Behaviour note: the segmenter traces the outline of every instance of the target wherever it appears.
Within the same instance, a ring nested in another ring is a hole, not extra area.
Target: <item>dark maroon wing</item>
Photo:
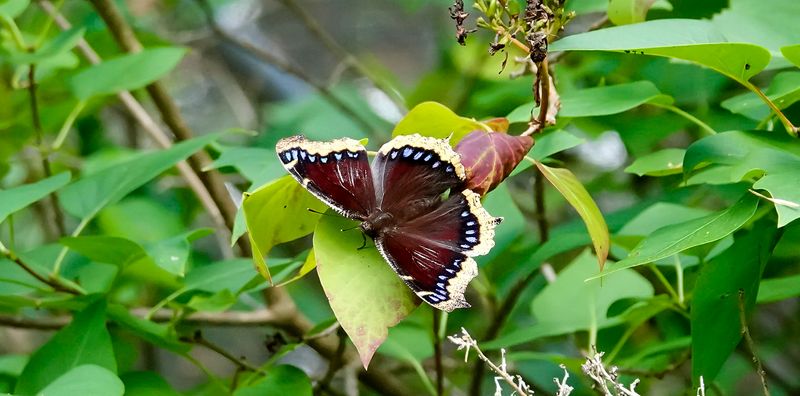
[[[378,208],[400,220],[414,218],[419,214],[426,212],[441,201],[440,195],[449,190],[456,191],[462,189],[466,179],[465,170],[458,155],[450,146],[446,140],[414,135],[399,135],[381,147],[372,165],[372,171],[375,178],[375,189]]]
[[[300,135],[280,140],[276,147],[277,153],[285,169],[310,192],[338,212],[351,219],[364,220],[376,207],[372,176],[366,150],[357,140],[345,138],[326,142],[310,141]]]
[[[452,196],[433,210],[414,219],[400,224],[380,235],[376,240],[376,246],[386,260],[410,288],[422,299],[436,308],[450,312],[455,308],[470,307],[464,296],[467,285],[477,274],[477,265],[471,256],[486,254],[494,244],[494,228],[503,219],[490,216],[482,206],[478,195],[470,190],[465,190]]]

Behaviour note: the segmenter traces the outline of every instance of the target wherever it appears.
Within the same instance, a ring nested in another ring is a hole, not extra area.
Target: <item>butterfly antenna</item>
[[[360,227],[360,225],[358,225],[348,228],[340,229],[341,232],[349,231]]]
[[[308,211],[313,213],[323,215],[325,216],[340,217],[338,214],[333,214],[326,212],[321,212],[311,208],[307,208]]]

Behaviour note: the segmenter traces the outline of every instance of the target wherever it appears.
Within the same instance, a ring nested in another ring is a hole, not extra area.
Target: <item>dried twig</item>
[[[583,371],[589,378],[593,380],[605,396],[612,396],[616,395],[627,396],[639,396],[635,389],[641,380],[637,378],[627,387],[619,381],[619,375],[617,366],[612,366],[610,370],[605,367],[602,361],[603,352],[599,353],[593,349],[592,354],[581,367]]]
[[[533,389],[519,375],[513,376],[507,372],[507,365],[505,355],[505,350],[501,348],[501,362],[499,366],[495,364],[485,356],[479,347],[477,341],[473,339],[466,329],[462,328],[461,335],[448,336],[449,340],[458,346],[458,350],[465,349],[465,362],[468,360],[470,349],[474,349],[480,360],[486,364],[492,371],[496,373],[495,382],[496,387],[495,396],[500,396],[502,389],[500,382],[501,379],[512,388],[517,395],[524,396],[533,395]]]

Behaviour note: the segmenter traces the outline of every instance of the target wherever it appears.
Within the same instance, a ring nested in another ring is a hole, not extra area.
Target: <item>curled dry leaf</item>
[[[530,136],[512,136],[505,133],[477,130],[468,134],[456,145],[455,150],[460,154],[462,163],[466,169],[468,182],[467,187],[480,195],[484,195],[499,185],[512,171],[523,158],[533,145],[534,141]]]

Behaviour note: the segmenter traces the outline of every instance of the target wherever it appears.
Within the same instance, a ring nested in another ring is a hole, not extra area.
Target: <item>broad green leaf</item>
[[[194,268],[187,273],[184,283],[184,288],[186,291],[193,290],[205,291],[211,293],[215,293],[224,290],[228,290],[237,295],[252,288],[251,281],[259,275],[253,273],[252,263],[246,259],[232,259]]]
[[[73,320],[69,325],[58,332],[44,345],[33,354],[20,377],[15,389],[15,394],[28,395],[37,394],[49,384],[76,367],[88,364],[94,364],[106,369],[113,373],[117,370],[110,336],[106,328],[105,321],[106,304],[103,299],[89,305],[82,311],[75,314]]]
[[[800,275],[795,275],[786,277],[766,279],[761,281],[759,288],[757,299],[757,304],[768,303],[784,300],[800,295]]]
[[[562,195],[578,213],[583,220],[586,226],[589,235],[592,240],[599,266],[602,272],[608,254],[610,245],[608,228],[602,214],[594,201],[583,185],[578,180],[572,172],[564,168],[551,168],[537,161],[536,166],[542,172],[545,177]]]
[[[25,355],[15,354],[5,354],[0,357],[0,375],[4,375],[14,377],[18,377],[22,372],[25,366],[29,360],[29,356]]]
[[[124,238],[100,235],[102,236],[84,236],[61,238],[61,244],[78,253],[96,262],[111,264],[119,267],[119,274],[156,283],[168,287],[174,288],[179,286],[175,279],[175,275],[158,266],[140,244]]]
[[[227,288],[209,296],[201,295],[194,295],[186,305],[190,308],[197,311],[218,312],[224,311],[236,303],[237,297]]]
[[[607,14],[611,22],[616,25],[622,25],[643,22],[645,19],[648,11],[655,1],[656,0],[610,0],[608,6]]]
[[[326,216],[320,220],[314,233],[314,248],[319,279],[337,319],[357,349],[363,365],[367,367],[377,349],[388,336],[388,328],[395,325],[414,310],[420,301],[384,260],[375,249],[359,249],[362,243],[362,236],[359,230],[341,231],[353,227],[353,222],[340,217]]]
[[[242,205],[249,235],[253,249],[253,258],[256,268],[263,277],[272,282],[266,258],[270,250],[276,245],[297,239],[311,233],[320,218],[319,214],[311,212],[310,209],[320,213],[325,211],[327,207],[324,203],[309,193],[306,189],[290,176],[287,175],[261,187],[252,193],[245,193]]]
[[[293,282],[301,278],[316,268],[316,260],[313,248],[311,249],[305,259],[302,265],[296,274],[292,277],[288,279],[283,281],[275,287],[279,287]]]
[[[43,198],[67,184],[70,179],[70,172],[63,172],[51,177],[29,184],[18,186],[4,190],[0,190],[0,223],[4,222],[8,216],[22,209]]]
[[[636,174],[639,176],[663,176],[682,173],[684,156],[686,150],[682,149],[672,148],[658,151],[652,153],[638,158],[629,166],[625,168],[625,172]]]
[[[759,200],[751,194],[747,193],[734,205],[724,210],[699,218],[660,228],[647,237],[632,250],[628,257],[618,262],[610,268],[593,278],[602,277],[624,269],[656,261],[691,248],[719,240],[729,235],[743,226],[755,213]]]
[[[432,356],[434,352],[432,342],[428,342],[431,338],[431,330],[418,325],[401,323],[401,324],[390,329],[388,337],[378,350],[377,352],[396,359],[407,362],[417,373],[424,385],[431,395],[435,395],[436,391],[422,364],[424,360]]]
[[[667,202],[657,202],[641,211],[616,232],[616,235],[632,236],[636,235],[641,236],[647,236],[655,232],[660,228],[693,220],[709,215],[710,211],[700,208],[695,208]]]
[[[555,131],[536,136],[535,142],[533,147],[529,152],[527,156],[537,161],[541,161],[555,154],[579,145],[585,142],[585,139],[576,136],[564,130],[555,130]],[[509,177],[516,175],[533,166],[533,162],[529,161],[522,161],[512,172]]]
[[[719,164],[733,166],[751,166],[750,161],[744,161],[748,156],[758,149],[772,149],[776,151],[784,151],[795,156],[800,156],[800,146],[796,145],[796,140],[782,134],[766,133],[762,131],[730,131],[706,137],[694,143],[688,147],[684,158],[683,168],[685,177],[689,176],[692,172],[701,167],[710,164]],[[728,178],[737,181],[741,179],[741,174]]]
[[[571,118],[601,116],[615,114],[627,111],[642,105],[650,103],[661,105],[671,105],[673,100],[670,96],[661,93],[651,81],[638,81],[636,82],[607,86],[601,86],[568,92],[561,95],[561,107],[558,116]],[[533,102],[523,105],[512,111],[507,117],[511,123],[520,122],[527,122]]]
[[[176,391],[157,373],[150,371],[137,371],[133,372],[128,372],[120,376],[124,384],[126,396],[180,396],[180,394]]]
[[[764,92],[773,103],[781,109],[785,109],[800,100],[800,72],[791,71],[778,73],[772,80],[769,86]],[[725,100],[721,102],[721,106],[734,113],[744,115],[752,119],[761,121],[770,114],[770,110],[761,98],[752,92],[748,92]]]
[[[217,169],[230,166],[234,168],[244,177],[249,181],[257,186],[282,176],[286,173],[277,158],[275,150],[255,147],[245,147],[227,146],[222,148],[222,153],[206,168],[213,169]]]
[[[212,234],[215,230],[208,228],[203,228],[186,232],[168,239],[151,244],[146,247],[147,253],[154,261],[157,266],[172,274],[182,277],[185,275],[187,264],[191,250],[191,244],[195,241]]]
[[[257,381],[238,388],[233,394],[233,396],[311,396],[313,392],[311,382],[303,371],[293,366],[287,365],[278,365],[269,369],[266,375]]]
[[[624,323],[624,315],[608,317],[608,308],[616,301],[630,298],[645,299],[654,295],[652,285],[643,277],[632,270],[625,270],[618,279],[609,278],[601,282],[597,281],[585,282],[586,278],[596,274],[597,270],[593,263],[595,258],[586,250],[558,274],[555,281],[547,285],[532,302],[532,312],[536,319],[536,324],[508,334],[481,346],[487,349],[506,348],[543,337],[569,333],[593,328],[600,329]]]
[[[121,396],[125,393],[125,388],[123,383],[114,373],[103,367],[92,364],[86,364],[75,367],[58,378],[41,391],[39,394],[49,396],[73,396],[77,395],[86,396],[113,396],[117,395]]]
[[[220,134],[210,134],[176,144],[168,149],[160,150],[138,154],[123,162],[112,166],[88,176],[81,178],[60,191],[59,195],[64,208],[69,214],[85,220],[92,218],[104,207],[117,202],[129,193],[153,179],[179,162],[185,159],[211,142],[219,138]]]
[[[70,50],[77,45],[78,41],[82,39],[85,29],[76,27],[62,32],[57,36],[47,42],[32,53],[23,53],[12,55],[9,60],[12,64],[38,64],[52,59],[61,55]]]
[[[463,117],[459,116],[444,105],[434,102],[423,102],[411,109],[395,127],[391,136],[406,135],[417,133],[421,135],[434,137],[442,139],[450,137],[450,144],[454,145],[460,141],[465,135],[475,130],[490,130],[487,126],[473,119]]]
[[[85,100],[95,96],[114,94],[123,91],[127,91],[141,88],[163,77],[177,65],[186,53],[186,48],[170,47],[150,48],[137,53],[126,54],[99,64],[91,66],[75,75],[70,81],[70,87],[77,98]]]
[[[792,45],[780,48],[781,53],[783,54],[785,58],[796,66],[800,67],[800,44],[795,44],[797,45]]]
[[[743,294],[742,304],[746,312],[750,312],[754,307],[759,287],[759,282],[765,265],[774,247],[777,231],[771,221],[757,222],[754,228],[745,234],[737,235],[734,244],[719,256],[704,265],[701,270],[695,287],[691,310],[692,356],[692,376],[695,381],[702,375],[706,381],[713,381],[722,366],[739,343],[742,335],[740,321],[740,290]]]
[[[31,0],[4,0],[0,5],[0,16],[7,17],[12,19],[18,17],[29,5]]]
[[[711,22],[702,20],[676,19],[661,19],[636,24],[613,27],[569,36],[557,41],[550,46],[550,51],[606,51],[623,52],[641,55],[653,55],[686,60],[715,70],[743,84],[766,67],[771,57],[767,49],[754,44],[730,42]]]

